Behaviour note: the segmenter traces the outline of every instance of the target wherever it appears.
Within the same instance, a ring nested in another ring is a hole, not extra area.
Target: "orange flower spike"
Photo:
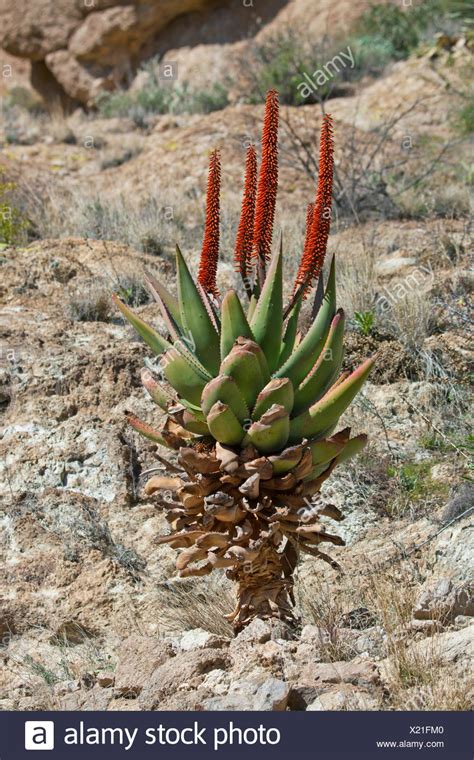
[[[313,281],[317,279],[322,269],[326,252],[331,220],[332,192],[334,164],[333,154],[334,150],[333,135],[333,123],[330,115],[325,115],[321,129],[319,169],[316,199],[314,205],[311,225],[309,231],[307,226],[307,231],[304,249],[296,279],[295,288],[302,287],[304,297],[306,297]]]
[[[313,218],[315,204],[310,202],[307,206],[306,217],[305,239],[304,246],[304,251],[306,251],[309,245],[310,238]]]
[[[279,114],[278,93],[274,90],[270,90],[267,94],[264,122],[262,134],[262,160],[259,174],[256,204],[253,246],[253,253],[259,260],[260,271],[264,270],[265,263],[270,257],[278,181],[278,134]]]
[[[220,186],[221,172],[220,153],[215,150],[210,155],[206,203],[205,231],[203,241],[198,276],[198,282],[206,292],[218,297],[219,293],[217,289],[216,280],[219,249],[220,200]]]
[[[250,291],[250,284],[248,280],[251,275],[251,263],[254,225],[257,184],[257,157],[256,150],[254,145],[250,145],[247,149],[246,160],[246,167],[244,187],[240,219],[236,240],[234,256],[236,267],[236,271],[240,272],[242,279],[246,285],[246,289]]]

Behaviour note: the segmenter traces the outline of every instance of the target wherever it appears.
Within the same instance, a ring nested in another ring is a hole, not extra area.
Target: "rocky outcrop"
[[[109,89],[121,82],[125,82],[150,41],[174,19],[182,14],[205,9],[212,4],[212,0],[132,0],[128,3],[111,0],[84,0],[83,4],[70,0],[60,0],[54,3],[44,0],[33,3],[23,0],[13,5],[6,0],[2,0],[0,7],[0,46],[12,55],[32,60],[32,84],[49,100],[61,96],[71,102],[90,103],[101,89]]]

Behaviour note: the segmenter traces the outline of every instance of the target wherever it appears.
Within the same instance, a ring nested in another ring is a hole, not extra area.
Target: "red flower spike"
[[[262,160],[258,180],[253,243],[253,253],[258,259],[260,285],[261,283],[261,275],[264,271],[265,263],[270,257],[277,191],[278,179],[278,134],[279,114],[278,93],[274,90],[270,90],[267,94],[264,122],[262,134]]]
[[[307,206],[306,217],[305,237],[304,248],[304,252],[309,245],[312,223],[314,211],[315,204],[310,202]]]
[[[236,265],[236,271],[240,272],[241,276],[246,288],[247,292],[250,292],[251,286],[249,279],[252,274],[252,256],[253,234],[255,215],[256,196],[257,186],[257,156],[254,144],[247,147],[245,180],[240,219],[236,240],[234,258]]]
[[[219,249],[220,195],[220,184],[221,172],[220,153],[215,149],[210,155],[206,203],[205,229],[198,274],[198,281],[206,292],[218,298],[219,294],[217,288],[216,279]]]
[[[306,240],[295,283],[295,289],[303,290],[303,297],[307,296],[312,284],[319,276],[322,269],[326,252],[331,220],[332,191],[334,164],[333,153],[334,149],[333,136],[333,123],[330,115],[325,115],[321,129],[319,169],[316,199],[314,204],[310,230],[307,226]]]

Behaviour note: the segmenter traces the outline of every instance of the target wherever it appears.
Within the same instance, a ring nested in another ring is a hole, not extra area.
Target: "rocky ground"
[[[258,136],[262,107],[239,102],[210,114],[163,114],[138,125],[134,119],[76,111],[65,119],[14,108],[2,119],[2,178],[13,181],[12,199],[31,221],[28,233],[1,248],[0,405],[2,436],[0,531],[0,709],[218,710],[223,709],[289,710],[467,709],[472,698],[468,676],[473,657],[472,518],[472,445],[468,417],[473,356],[469,344],[473,281],[466,159],[461,161],[452,115],[471,54],[464,40],[391,65],[381,77],[364,80],[355,92],[329,100],[336,124],[338,170],[356,186],[372,172],[350,159],[355,140],[362,157],[375,128],[406,107],[406,118],[393,126],[382,161],[389,164],[407,134],[418,147],[413,171],[430,164],[446,141],[446,163],[393,209],[393,171],[384,175],[389,183],[354,216],[338,207],[328,250],[337,253],[339,300],[350,316],[345,363],[350,368],[375,351],[379,358],[370,382],[341,422],[370,435],[367,451],[329,478],[323,494],[346,513],[340,531],[348,545],[334,549],[342,574],[306,558],[299,567],[295,588],[300,627],[292,638],[285,629],[257,620],[235,638],[222,615],[233,608],[233,588],[224,576],[191,580],[175,579],[174,552],[154,540],[167,527],[153,500],[142,494],[143,472],[157,463],[157,448],[132,432],[123,421],[127,409],[150,421],[157,416],[144,396],[138,375],[148,351],[110,305],[110,292],[120,292],[144,317],[160,323],[158,311],[140,284],[143,268],[159,273],[174,288],[172,251],[177,239],[195,267],[202,234],[203,202],[209,148],[221,147],[223,164],[222,290],[235,283],[231,255],[241,187],[243,145]],[[283,129],[278,224],[284,234],[289,289],[303,235],[305,205],[315,191],[288,130]],[[209,56],[232,56],[242,40],[219,46],[183,44],[179,19],[170,33],[184,67]],[[283,115],[312,148],[320,119],[319,105],[285,108]],[[360,4],[334,3],[334,25]],[[263,17],[268,27],[284,23],[290,9]],[[375,322],[365,329],[356,314],[374,313]],[[212,37],[220,17],[216,8],[206,33]],[[304,19],[305,2],[293,3]]]

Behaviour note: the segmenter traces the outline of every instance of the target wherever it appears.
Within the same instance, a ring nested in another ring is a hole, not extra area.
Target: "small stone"
[[[185,692],[199,687],[208,673],[217,669],[225,670],[228,664],[226,650],[211,648],[180,653],[164,662],[156,669],[148,680],[139,697],[140,710],[151,710],[160,709],[164,699],[176,695],[178,687],[183,690],[183,697]]]
[[[99,686],[103,688],[109,688],[114,686],[115,680],[115,676],[110,672],[99,672],[96,676],[96,681]]]
[[[282,711],[286,710],[290,689],[288,685],[282,680],[274,678],[269,678],[260,686],[255,695],[254,700],[256,710],[267,711]]]
[[[112,691],[107,690],[95,685],[92,689],[75,691],[65,695],[60,701],[60,709],[66,711],[99,711],[106,710],[113,696]]]
[[[464,615],[459,615],[454,619],[454,623],[458,629],[464,628],[472,624],[472,618],[468,616]]]
[[[159,666],[168,660],[172,653],[169,647],[163,642],[151,637],[135,635],[125,640],[120,647],[118,654],[118,663],[115,674],[115,691],[118,696],[137,696],[149,681],[152,675]]]
[[[434,620],[442,622],[452,621],[459,615],[465,615],[470,616],[474,615],[474,590],[471,584],[467,583],[455,586],[449,577],[443,577],[427,584],[418,598],[413,613],[415,620]]]
[[[416,266],[416,259],[412,257],[398,256],[391,256],[391,258],[378,263],[376,268],[379,275],[393,275],[402,271],[408,267]]]
[[[270,640],[272,633],[271,625],[265,621],[259,618],[254,618],[238,635],[234,641],[243,642],[264,643]]]
[[[316,640],[321,641],[320,636],[324,633],[322,629],[317,626],[309,624],[303,627],[300,638],[301,642],[307,643],[313,642]]]
[[[289,698],[290,708],[298,710],[305,709],[322,693],[328,690],[330,684],[350,684],[364,688],[375,687],[380,684],[380,675],[376,664],[370,660],[359,656],[348,662],[342,661],[331,663],[310,663],[304,666],[298,675],[292,679],[291,690]]]
[[[380,703],[377,698],[365,691],[359,690],[351,686],[345,685],[337,689],[328,691],[323,693],[319,696],[307,707],[307,711],[323,711],[358,710],[362,711],[369,710],[376,710],[380,708]]]
[[[220,637],[203,629],[198,628],[187,631],[183,634],[179,643],[179,648],[183,651],[191,651],[196,649],[215,648],[220,648],[229,642],[222,637]]]
[[[211,697],[203,701],[203,709],[206,711],[254,711],[253,703],[244,695],[237,694],[235,695],[227,695]]]
[[[202,683],[202,688],[208,689],[216,695],[220,696],[225,694],[229,691],[230,681],[230,674],[220,669],[215,669],[207,673]]]
[[[282,645],[276,641],[270,640],[265,643],[262,647],[261,655],[262,659],[271,662],[275,662],[282,656],[283,652]]]

